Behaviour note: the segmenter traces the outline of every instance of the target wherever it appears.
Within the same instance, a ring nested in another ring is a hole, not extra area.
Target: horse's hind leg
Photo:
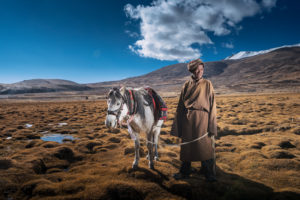
[[[135,142],[135,157],[132,167],[133,169],[137,169],[138,167],[140,157],[139,152],[140,145],[139,136],[138,134],[134,134],[136,135]]]
[[[154,160],[158,161],[159,160],[158,149],[158,145],[160,133],[161,127],[163,123],[163,120],[159,120],[156,125],[156,126],[153,127],[154,142],[155,146],[154,144],[155,151],[154,156]]]
[[[153,136],[151,131],[148,135],[147,133],[147,145],[148,151],[149,167],[150,169],[154,169],[153,154]]]

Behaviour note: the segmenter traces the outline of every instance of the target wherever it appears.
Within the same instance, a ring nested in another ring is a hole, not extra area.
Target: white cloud
[[[129,35],[131,37],[136,38],[140,35],[138,33],[127,30],[125,30],[125,33]]]
[[[141,56],[153,58],[161,60],[177,60],[182,62],[196,58],[201,57],[202,54],[198,48],[193,48],[193,44],[203,45],[206,44],[214,44],[207,33],[210,32],[217,36],[227,35],[233,30],[239,29],[238,23],[242,21],[246,17],[250,17],[265,10],[268,10],[275,6],[277,0],[265,0],[261,1],[249,0],[155,0],[148,6],[139,5],[135,7],[128,3],[124,8],[125,12],[128,17],[135,20],[140,20],[140,31],[142,39],[138,40],[132,45],[129,46],[129,49]]]
[[[233,43],[231,42],[229,43],[222,43],[222,47],[229,48],[229,49],[233,49],[234,47]]]
[[[277,0],[263,0],[262,3],[262,4],[265,8],[270,9],[276,5]]]

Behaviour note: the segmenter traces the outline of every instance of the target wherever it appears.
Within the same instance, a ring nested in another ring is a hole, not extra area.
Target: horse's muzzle
[[[113,128],[113,129],[117,128],[117,119],[115,115],[107,115],[106,119],[105,124],[107,128]]]

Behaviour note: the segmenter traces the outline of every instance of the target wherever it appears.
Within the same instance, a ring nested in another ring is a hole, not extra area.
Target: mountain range
[[[300,44],[291,46],[285,46],[268,50],[248,53],[249,54],[240,52],[223,60],[205,63],[204,78],[211,80],[217,93],[221,94],[225,93],[256,92],[300,92]],[[166,95],[176,95],[180,90],[184,82],[190,78],[190,74],[186,67],[187,63],[177,63],[179,64],[170,65],[144,75],[116,81],[103,82],[87,84],[80,84],[70,81],[55,79],[39,79],[27,80],[12,84],[0,84],[0,94],[7,94],[38,93],[48,92],[79,91],[85,94],[105,94],[110,88],[122,85],[134,87],[140,87],[149,86]]]
[[[244,58],[253,56],[267,53],[281,48],[290,47],[300,47],[300,42],[299,44],[291,45],[285,45],[280,47],[272,48],[267,50],[255,51],[240,51],[239,53],[233,54],[233,55],[226,58],[224,59],[227,60],[232,60]]]
[[[0,94],[6,94],[4,95],[11,94],[36,93],[54,92],[69,91],[84,91],[92,89],[85,85],[76,83],[71,81],[58,79],[33,79],[31,80],[26,80],[19,82],[11,84],[0,84]]]

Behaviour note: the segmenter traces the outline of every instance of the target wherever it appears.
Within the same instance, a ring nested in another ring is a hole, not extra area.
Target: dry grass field
[[[0,199],[177,199],[300,199],[300,94],[295,92],[290,94],[277,94],[237,95],[217,96],[217,104],[219,135],[216,146],[218,183],[207,183],[202,175],[197,172],[193,173],[190,179],[177,181],[173,179],[172,174],[177,172],[180,166],[179,153],[179,147],[168,145],[181,142],[178,138],[169,135],[177,103],[177,98],[165,98],[169,109],[168,119],[162,129],[159,151],[160,161],[155,162],[155,170],[148,169],[146,157],[147,152],[145,134],[142,134],[140,168],[133,172],[131,168],[134,157],[134,143],[130,138],[126,128],[111,132],[103,125],[106,114],[106,101],[42,102],[0,102]],[[42,140],[44,136],[50,134],[72,135],[75,139],[65,138],[61,143]],[[192,165],[195,170],[199,170],[201,164],[196,162]]]

